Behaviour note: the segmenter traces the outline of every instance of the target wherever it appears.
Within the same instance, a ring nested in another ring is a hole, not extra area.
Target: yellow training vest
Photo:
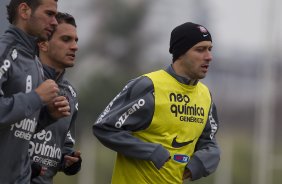
[[[208,116],[211,100],[210,94],[208,88],[203,84],[199,82],[196,86],[191,86],[180,83],[173,77],[163,70],[159,70],[145,75],[151,79],[154,85],[155,105],[155,112],[151,124],[147,129],[133,133],[134,136],[139,138],[144,141],[153,143],[160,144],[170,152],[171,159],[159,170],[154,166],[152,162],[143,160],[125,157],[125,156],[118,153],[112,179],[112,184],[179,184],[183,183],[182,178],[184,169],[193,153],[195,148],[196,143],[202,132],[205,126]]]

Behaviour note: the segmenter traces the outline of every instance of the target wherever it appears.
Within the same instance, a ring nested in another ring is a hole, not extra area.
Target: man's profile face
[[[58,23],[57,22],[55,16],[57,12],[57,2],[54,0],[42,0],[40,5],[31,13],[30,17],[27,21],[27,31],[29,35],[35,36],[41,39],[42,40],[47,40],[51,35]]]
[[[53,67],[57,69],[65,69],[65,68],[74,66],[75,62],[76,52],[78,50],[78,46],[77,43],[78,39],[76,27],[70,24],[65,23],[61,23],[57,26],[56,30],[52,36],[52,38],[47,42],[48,48],[47,54],[49,58],[53,61]]]
[[[182,64],[181,64],[183,69],[182,69],[186,74],[188,76],[192,79],[204,79],[208,71],[209,65],[212,60],[212,56],[211,52],[212,46],[212,42],[210,41],[201,41],[195,45],[191,48],[183,55],[181,60]]]

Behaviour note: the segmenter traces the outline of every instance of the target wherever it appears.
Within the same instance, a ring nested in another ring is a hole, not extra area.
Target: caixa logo
[[[176,154],[173,156],[173,160],[175,160],[177,162],[184,163],[188,163],[190,157],[187,155],[180,154]]]

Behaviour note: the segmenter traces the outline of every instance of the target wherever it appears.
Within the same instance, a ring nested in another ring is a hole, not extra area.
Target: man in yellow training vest
[[[208,30],[204,27],[194,23],[188,22],[174,28],[171,34],[169,51],[172,55],[172,64],[165,70],[161,70],[146,74],[130,81],[124,88],[109,104],[93,125],[93,132],[100,142],[107,147],[117,152],[117,156],[112,178],[112,184],[182,184],[184,179],[196,180],[209,175],[216,170],[220,159],[220,150],[215,138],[218,127],[218,121],[216,108],[213,102],[208,88],[198,80],[205,78],[212,59],[211,48],[212,50],[212,38]]]

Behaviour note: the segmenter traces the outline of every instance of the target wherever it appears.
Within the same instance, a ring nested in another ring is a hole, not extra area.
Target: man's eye
[[[48,11],[45,13],[50,17],[55,16],[54,12]]]
[[[203,48],[198,48],[197,51],[202,52],[206,49]]]
[[[71,41],[70,40],[70,38],[68,37],[64,37],[61,39],[65,42]]]

